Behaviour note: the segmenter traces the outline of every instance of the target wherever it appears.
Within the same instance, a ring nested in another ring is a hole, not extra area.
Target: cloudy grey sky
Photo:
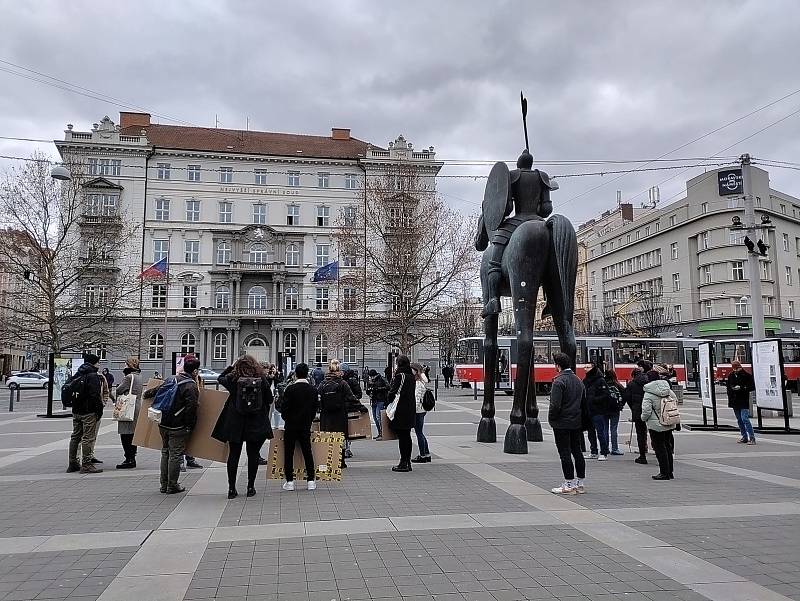
[[[249,116],[251,129],[327,135],[331,126],[350,127],[354,136],[382,145],[402,133],[419,148],[433,145],[444,160],[514,160],[523,147],[518,96],[522,88],[528,98],[533,150],[537,160],[627,160],[655,158],[794,91],[798,93],[668,156],[675,158],[741,154],[800,163],[800,111],[744,142],[736,143],[800,109],[800,35],[800,4],[795,0],[657,2],[493,2],[474,0],[380,2],[370,1],[162,1],[113,2],[0,0],[0,58],[157,113],[197,125],[214,126],[215,114],[224,128],[243,128]],[[9,73],[17,70],[0,61],[0,136],[59,139],[67,122],[84,131],[106,114],[117,122],[120,104],[87,97]],[[647,188],[659,183],[663,203],[681,196],[686,180],[703,169],[635,173],[612,182],[613,176],[564,178],[554,200],[557,210],[579,222],[616,203],[616,189],[637,203],[647,200]],[[443,177],[438,186],[448,201],[468,212],[477,211],[483,192],[482,179]],[[800,197],[800,171],[771,169],[772,186]],[[37,148],[53,153],[52,145],[0,140],[0,154],[25,156]],[[539,165],[553,175],[634,167],[635,164],[595,166]],[[486,175],[490,165],[447,164],[445,176]]]

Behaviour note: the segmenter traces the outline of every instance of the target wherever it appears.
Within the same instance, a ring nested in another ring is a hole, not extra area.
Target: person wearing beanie
[[[651,476],[655,480],[669,480],[674,479],[673,470],[674,442],[673,431],[677,426],[664,426],[659,420],[659,416],[663,402],[668,399],[678,402],[666,379],[668,370],[663,370],[663,378],[659,371],[660,366],[655,365],[651,371],[647,372],[648,383],[643,386],[644,393],[642,404],[641,418],[646,424],[650,434],[651,443],[659,464],[659,474]]]
[[[138,419],[142,399],[143,381],[138,358],[131,356],[126,361],[126,366],[123,371],[124,377],[115,392],[118,398],[122,395],[132,394],[136,396],[134,417],[132,422],[118,421],[118,432],[124,452],[124,461],[116,466],[116,469],[131,469],[136,467],[137,446],[133,445],[133,440],[135,425]]]
[[[98,369],[99,356],[88,352],[84,357],[84,362],[62,387],[62,398],[70,398],[72,403],[73,429],[69,444],[67,473],[79,472],[83,474],[93,474],[103,472],[94,465],[101,462],[94,457],[94,449],[96,441],[99,421],[102,416],[104,405],[104,398],[107,398],[107,387],[104,378],[100,376]],[[81,460],[77,460],[79,447],[81,452]]]

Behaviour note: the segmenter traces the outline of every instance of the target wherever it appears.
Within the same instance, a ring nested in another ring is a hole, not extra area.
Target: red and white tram
[[[714,350],[714,356],[716,364],[715,379],[720,382],[724,381],[732,370],[731,365],[732,360],[738,360],[746,371],[752,371],[751,339],[727,339],[715,341]],[[798,380],[800,380],[800,341],[796,338],[781,339],[784,367],[784,377],[789,381],[792,388],[797,390]]]

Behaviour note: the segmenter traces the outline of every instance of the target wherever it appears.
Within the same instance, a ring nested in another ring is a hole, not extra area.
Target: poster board
[[[383,441],[397,440],[397,436],[391,426],[391,421],[386,414],[386,410],[381,410],[381,430],[382,434],[381,439]]]
[[[714,369],[711,349],[712,343],[703,343],[698,346],[698,358],[699,388],[703,408],[714,408]]]
[[[311,432],[312,453],[314,457],[315,469],[315,476],[316,480],[338,481],[342,480],[342,469],[340,465],[342,457],[342,449],[344,445],[344,437],[341,433],[319,432]],[[274,437],[270,441],[268,460],[267,479],[285,480],[284,463],[284,431],[279,429],[274,431]],[[300,447],[296,444],[294,449],[293,466],[294,479],[305,479],[305,463]]]
[[[759,408],[783,411],[785,407],[784,399],[785,393],[781,360],[782,356],[780,340],[755,341],[752,345],[752,366],[755,383],[755,400]]]
[[[347,440],[372,439],[372,423],[369,413],[352,412],[348,414],[348,431]],[[317,418],[312,421],[312,432],[320,432],[320,420]]]
[[[196,426],[187,442],[186,453],[192,456],[215,461],[226,462],[228,455],[228,445],[211,437],[212,432],[223,409],[228,395],[227,391],[219,391],[201,388],[200,392]],[[134,433],[133,444],[156,450],[162,449],[162,441],[158,424],[147,418],[147,410],[151,405],[154,399],[142,399],[142,403]],[[144,389],[151,389],[161,384],[162,380],[150,379]]]
[[[54,366],[52,386],[52,397],[53,401],[62,401],[62,387],[77,369],[80,365],[80,360],[76,361],[70,357],[54,357]]]

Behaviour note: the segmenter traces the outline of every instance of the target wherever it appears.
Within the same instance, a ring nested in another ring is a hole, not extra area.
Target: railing
[[[310,317],[314,314],[318,314],[321,312],[315,312],[310,309],[295,309],[291,310],[270,308],[266,309],[243,307],[235,309],[228,308],[222,309],[204,307],[197,310],[197,315],[202,316],[241,317]],[[153,310],[157,311],[163,315],[163,310]]]
[[[92,134],[90,133],[82,133],[72,132],[71,135],[71,139],[76,140],[92,140]]]
[[[132,136],[120,135],[119,140],[120,138],[120,142],[131,142],[136,143],[140,142],[140,137],[138,136]]]
[[[389,151],[379,150],[370,149],[369,153],[373,157],[386,157],[386,158],[390,157],[390,153]]]
[[[85,213],[81,217],[81,223],[85,225],[108,225],[121,226],[122,221],[119,215],[94,215]]]
[[[225,268],[230,271],[248,271],[271,272],[281,272],[286,271],[286,264],[282,262],[258,263],[239,261],[231,261]]]

